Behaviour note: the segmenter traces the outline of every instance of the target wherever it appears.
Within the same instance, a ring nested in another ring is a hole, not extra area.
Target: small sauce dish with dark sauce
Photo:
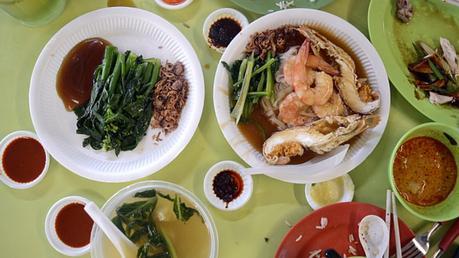
[[[49,156],[43,146],[40,142],[36,134],[28,131],[16,131],[6,136],[0,143],[0,181],[1,181],[8,186],[15,189],[25,189],[30,188],[38,184],[46,175],[49,165]]]
[[[80,256],[89,252],[90,250],[90,236],[94,222],[84,210],[84,206],[90,201],[88,199],[78,196],[68,196],[56,202],[49,210],[45,222],[45,231],[49,244],[57,251],[68,256]]]
[[[249,23],[246,17],[240,12],[234,9],[228,8],[223,8],[215,11],[210,14],[206,19],[203,26],[203,35],[206,42],[211,48],[221,53],[223,53],[226,48],[230,43],[242,29],[248,25]]]
[[[204,191],[207,199],[213,206],[221,210],[228,211],[237,210],[247,203],[251,197],[253,190],[253,180],[251,175],[242,173],[244,167],[238,163],[231,161],[221,161],[210,168],[207,173],[204,180]]]

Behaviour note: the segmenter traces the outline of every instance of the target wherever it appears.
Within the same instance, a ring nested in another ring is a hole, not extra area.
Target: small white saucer
[[[184,2],[177,4],[169,4],[165,2],[162,0],[155,0],[156,4],[157,4],[161,7],[165,9],[174,10],[176,10],[184,8],[191,4],[194,1],[192,0],[185,0]]]
[[[47,173],[49,166],[50,159],[48,153],[40,141],[35,133],[28,131],[16,131],[11,133],[4,137],[0,143],[0,179],[4,184],[12,188],[17,189],[25,189],[30,188],[38,184],[44,178]],[[3,158],[3,154],[7,146],[14,140],[23,137],[29,137],[34,139],[39,142],[45,153],[45,165],[42,171],[39,176],[32,181],[25,183],[17,182],[10,178],[5,172],[3,167],[3,163],[1,160]]]
[[[84,197],[76,196],[69,196],[61,199],[55,203],[53,205],[49,210],[46,217],[45,222],[45,231],[48,241],[53,248],[60,253],[69,256],[80,256],[85,254],[89,252],[91,244],[90,243],[85,246],[77,248],[69,246],[62,241],[58,236],[56,230],[55,224],[56,218],[61,209],[70,204],[75,203],[80,203],[84,205],[90,201]]]
[[[338,201],[339,202],[350,202],[353,200],[354,194],[354,189],[355,187],[351,177],[350,178],[349,174],[346,174],[340,177],[342,180],[343,193],[341,197]],[[306,184],[305,187],[305,193],[306,199],[308,203],[313,210],[316,210],[323,207],[324,206],[318,203],[312,198],[311,193],[311,189],[313,185],[314,184]],[[337,178],[333,179],[328,181],[331,181],[337,179]],[[328,182],[326,181],[324,182],[320,182],[323,183]],[[317,183],[315,184],[319,184],[321,183]]]
[[[213,206],[221,210],[226,211],[231,211],[236,210],[240,208],[248,202],[252,195],[253,191],[253,180],[251,175],[247,175],[241,174],[240,170],[244,167],[238,163],[231,161],[221,161],[212,166],[208,171],[204,179],[204,192],[207,199]],[[243,187],[242,191],[239,196],[227,204],[222,199],[218,198],[213,190],[213,181],[216,175],[225,170],[229,170],[233,171],[237,173],[241,176],[243,183]]]
[[[210,14],[209,15],[204,22],[203,27],[203,36],[205,41],[208,45],[208,46],[222,54],[226,48],[224,47],[217,47],[211,44],[210,40],[209,39],[209,33],[211,25],[218,20],[225,17],[233,19],[239,23],[241,27],[241,31],[249,24],[248,19],[240,12],[234,9],[230,8],[222,8],[216,10]]]

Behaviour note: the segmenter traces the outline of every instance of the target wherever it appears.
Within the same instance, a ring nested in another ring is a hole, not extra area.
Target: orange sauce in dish
[[[455,186],[457,175],[457,168],[454,156],[451,152],[444,144],[437,140],[430,137],[421,136],[413,138],[402,144],[397,151],[393,166],[393,173],[395,182],[397,189],[406,201],[421,206],[431,206],[439,203],[446,199]]]
[[[45,151],[40,142],[30,137],[20,137],[9,143],[5,149],[2,156],[2,166],[7,176],[14,181],[20,183],[28,183],[33,181],[40,176],[44,169],[46,162],[46,156]]]
[[[163,0],[163,2],[165,2],[167,4],[173,5],[177,5],[182,3],[186,0]]]
[[[65,206],[61,209],[57,215],[55,225],[56,232],[60,240],[69,246],[76,248],[84,247],[90,243],[90,237],[93,224],[93,220],[89,216],[84,209],[84,204],[78,203],[72,203]]]
[[[56,83],[57,93],[62,100],[67,111],[71,111],[85,104],[89,99],[91,95],[93,76],[95,70],[102,62],[106,46],[110,44],[106,40],[99,38],[90,38],[83,41],[74,46],[64,58],[57,74]]]

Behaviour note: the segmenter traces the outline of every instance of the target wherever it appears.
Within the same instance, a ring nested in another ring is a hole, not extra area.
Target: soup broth
[[[200,216],[194,215],[186,222],[179,221],[175,216],[173,209],[173,203],[163,198],[158,198],[158,202],[153,214],[153,219],[157,227],[165,234],[172,244],[175,249],[178,258],[205,258],[210,256],[210,234],[206,224],[203,221]],[[103,233],[101,238],[103,249],[102,248],[103,257],[112,258],[116,258],[121,257],[108,238]],[[192,202],[183,196],[180,196],[182,202],[183,202],[190,207],[195,207]],[[159,192],[173,196],[176,194],[173,192],[162,190],[158,190]],[[138,201],[138,199],[131,198],[123,202],[129,202]]]

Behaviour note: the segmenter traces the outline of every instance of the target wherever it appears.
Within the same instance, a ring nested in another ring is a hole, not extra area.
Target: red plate
[[[358,224],[366,215],[376,215],[385,220],[385,210],[370,204],[354,202],[340,203],[324,207],[304,217],[301,221],[291,228],[284,238],[275,255],[276,258],[300,258],[309,257],[311,251],[322,249],[322,256],[325,249],[335,249],[340,255],[346,254],[347,257],[352,256],[348,251],[350,244],[357,250],[357,256],[365,256],[358,237]],[[414,234],[404,222],[399,219],[400,236],[402,246],[413,238]],[[322,217],[328,218],[328,224],[325,229],[321,230],[316,228],[320,223]],[[391,255],[395,250],[393,228],[391,230],[390,245]],[[354,238],[353,244],[349,243],[349,237],[351,233]]]

